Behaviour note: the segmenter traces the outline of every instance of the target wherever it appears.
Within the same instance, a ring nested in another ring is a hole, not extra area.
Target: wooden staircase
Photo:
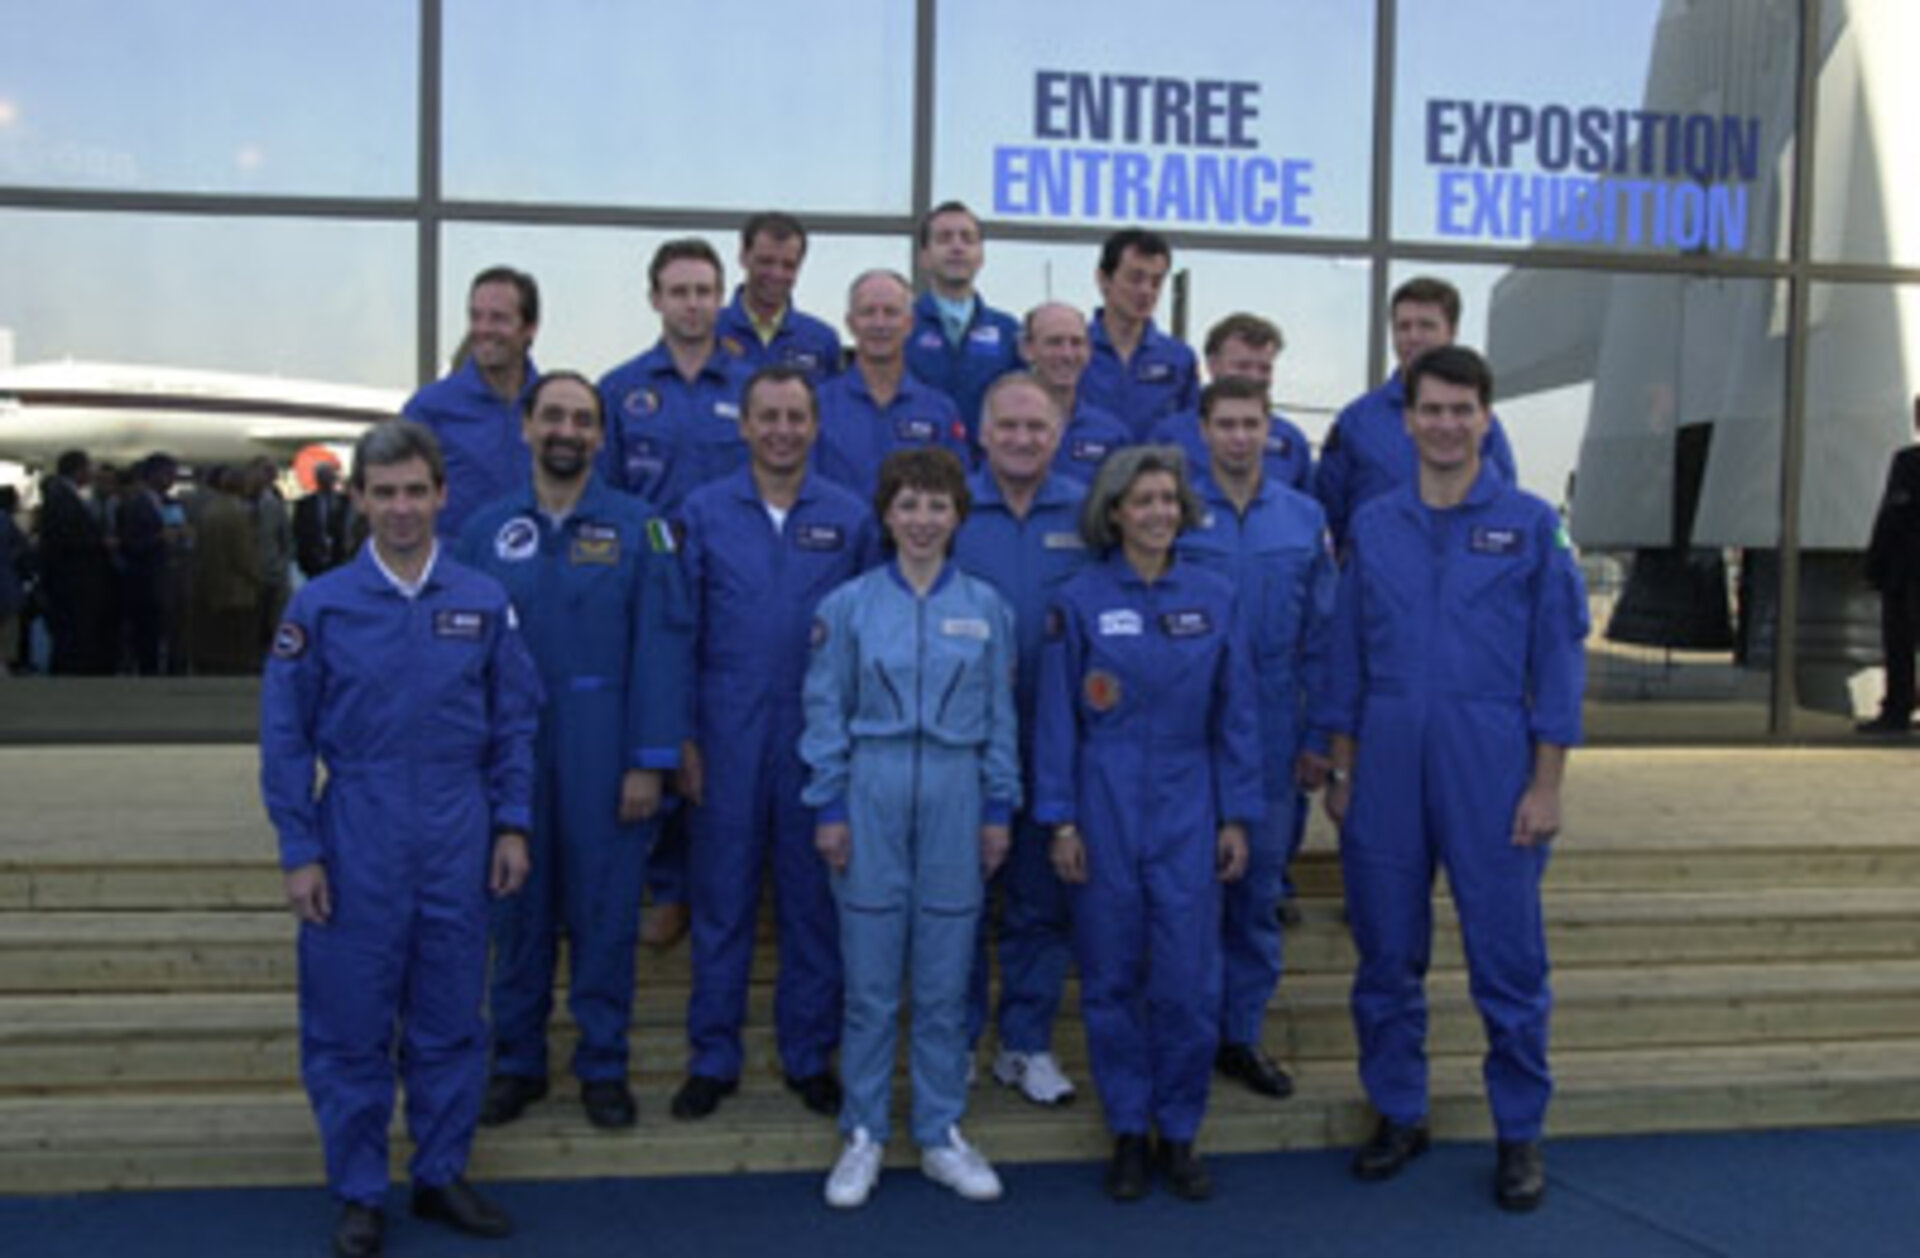
[[[1548,879],[1549,929],[1555,974],[1553,1135],[1920,1120],[1920,829],[1909,819],[1916,778],[1911,752],[1763,750],[1730,751],[1597,750],[1577,758],[1566,827]],[[252,751],[234,747],[0,751],[0,790],[20,828],[0,841],[0,1192],[41,1193],[120,1187],[311,1183],[321,1178],[317,1139],[298,1079],[292,921],[283,908],[269,833],[252,793]],[[614,1136],[587,1127],[566,1079],[519,1124],[480,1135],[475,1175],[535,1178],[826,1168],[838,1143],[831,1123],[809,1114],[782,1088],[770,1030],[771,945],[758,957],[742,1092],[705,1123],[675,1123],[665,1110],[683,1069],[687,950],[643,956],[634,1043],[641,1126]],[[1352,965],[1330,836],[1318,820],[1300,868],[1306,921],[1287,938],[1288,975],[1268,1017],[1267,1046],[1296,1070],[1299,1094],[1282,1104],[1216,1086],[1203,1143],[1216,1152],[1349,1144],[1370,1122],[1355,1079],[1345,990]],[[1057,1046],[1083,1097],[1062,1112],[1026,1106],[984,1077],[975,1090],[968,1134],[998,1160],[1095,1160],[1107,1150],[1070,986]],[[1449,906],[1441,906],[1432,982],[1433,1123],[1441,1137],[1485,1138],[1490,1130],[1478,1074],[1482,1035],[1469,1001]],[[573,1033],[564,1021],[554,1029],[553,1061],[564,1064]],[[38,811],[33,793],[54,794],[54,756],[67,793]]]

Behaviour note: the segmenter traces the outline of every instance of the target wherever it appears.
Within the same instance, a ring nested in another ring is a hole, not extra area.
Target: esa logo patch
[[[1108,713],[1118,706],[1122,696],[1122,687],[1118,678],[1111,672],[1104,670],[1092,670],[1083,679],[1083,698],[1088,708],[1095,712]]]
[[[838,525],[813,523],[799,525],[794,534],[794,542],[797,548],[802,550],[823,552],[838,551],[844,548],[845,541],[844,530]]]
[[[932,442],[935,438],[936,430],[934,423],[925,419],[906,418],[896,421],[895,428],[896,439],[901,442],[923,444]]]
[[[640,416],[654,414],[659,408],[659,396],[654,390],[647,388],[636,388],[628,392],[622,400],[622,409],[627,415]]]
[[[496,534],[494,545],[497,558],[503,562],[521,562],[531,559],[537,553],[539,541],[539,531],[537,523],[529,517],[517,516],[506,521]]]
[[[442,610],[435,613],[434,622],[434,634],[436,638],[477,640],[482,637],[486,629],[487,615],[484,611]]]
[[[297,659],[304,655],[307,648],[307,636],[302,626],[290,621],[280,623],[273,640],[272,651],[275,658],[290,660]]]
[[[1137,379],[1143,383],[1157,383],[1171,380],[1173,373],[1173,364],[1163,362],[1149,362],[1141,365],[1137,373]]]
[[[1203,636],[1212,631],[1212,621],[1208,613],[1202,609],[1169,611],[1160,617],[1162,631],[1168,638],[1187,638]]]
[[[1139,612],[1128,607],[1100,612],[1097,623],[1097,633],[1103,637],[1128,636],[1141,636],[1144,632],[1144,621]]]
[[[1502,556],[1520,554],[1522,547],[1522,535],[1520,530],[1511,527],[1475,526],[1469,535],[1469,548],[1472,553]]]

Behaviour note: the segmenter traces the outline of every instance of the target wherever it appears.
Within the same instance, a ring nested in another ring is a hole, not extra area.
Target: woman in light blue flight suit
[[[840,1123],[848,1141],[825,1187],[828,1204],[843,1208],[863,1205],[877,1179],[886,1138],[902,976],[911,959],[913,1130],[926,1175],[971,1200],[992,1200],[1002,1189],[991,1167],[959,1134],[967,1091],[966,994],[984,880],[1006,855],[1011,816],[1021,797],[1013,685],[1016,654],[1011,610],[991,586],[948,563],[948,550],[970,502],[960,461],[945,450],[919,449],[894,453],[883,465],[876,499],[894,556],[892,561],[838,588],[820,604],[805,691],[806,726],[800,751],[812,774],[803,801],[817,810],[816,845],[833,870],[845,979],[841,1066],[846,1097]]]
[[[1201,515],[1177,447],[1126,448],[1109,457],[1086,499],[1080,526],[1088,545],[1108,557],[1066,583],[1048,615],[1037,702],[1034,817],[1054,828],[1053,863],[1073,891],[1074,940],[1093,1075],[1116,1143],[1106,1186],[1116,1200],[1135,1200],[1148,1190],[1147,1133],[1157,1127],[1168,1186],[1189,1200],[1210,1196],[1211,1182],[1193,1144],[1205,1110],[1221,1010],[1221,886],[1244,873],[1248,826],[1264,812],[1256,684],[1232,586],[1223,576],[1174,557],[1174,540]]]

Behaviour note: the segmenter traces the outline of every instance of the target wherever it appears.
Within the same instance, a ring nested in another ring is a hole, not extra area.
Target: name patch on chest
[[[1103,637],[1124,636],[1141,636],[1144,632],[1144,620],[1137,610],[1123,608],[1100,612],[1098,619],[1098,634]]]
[[[1473,553],[1500,556],[1520,555],[1523,548],[1523,535],[1518,528],[1491,526],[1474,526],[1469,533],[1469,550]]]
[[[845,543],[844,531],[839,525],[817,524],[800,524],[795,530],[794,539],[796,547],[802,550],[826,552],[842,550]]]
[[[1083,439],[1076,439],[1071,446],[1069,456],[1073,461],[1084,463],[1100,463],[1111,451],[1111,444],[1102,441]]]
[[[989,324],[975,328],[969,334],[969,340],[977,344],[987,346],[998,346],[1001,341],[1001,329],[997,326]]]
[[[940,630],[943,636],[981,641],[989,641],[991,634],[990,627],[987,621],[980,618],[962,617],[942,619]]]
[[[1160,620],[1162,632],[1169,638],[1187,638],[1204,636],[1212,632],[1213,626],[1209,613],[1202,609],[1168,611],[1162,614]]]
[[[433,630],[435,638],[478,640],[485,634],[489,614],[483,611],[441,610],[434,614]]]
[[[530,559],[537,553],[539,544],[539,530],[536,522],[528,517],[521,516],[510,519],[503,524],[496,534],[494,545],[497,558],[503,562],[522,562]]]
[[[1148,362],[1140,365],[1136,375],[1137,380],[1143,383],[1159,383],[1169,381],[1173,375],[1173,365],[1165,362]]]
[[[1077,533],[1061,531],[1044,534],[1042,540],[1043,548],[1049,550],[1085,550],[1085,543]]]

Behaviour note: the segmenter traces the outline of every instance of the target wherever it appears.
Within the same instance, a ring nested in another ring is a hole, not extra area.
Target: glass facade
[[[73,358],[406,389],[443,369],[463,333],[467,279],[495,262],[533,271],[544,289],[539,361],[599,373],[655,341],[644,262],[661,239],[694,233],[712,241],[736,283],[739,219],[757,208],[797,211],[813,231],[797,304],[840,326],[848,281],[870,266],[912,271],[916,219],[938,201],[964,199],[986,222],[988,300],[1017,312],[1049,297],[1094,308],[1097,242],[1116,224],[1155,226],[1175,242],[1175,276],[1158,320],[1196,343],[1222,314],[1251,309],[1283,327],[1275,403],[1319,442],[1340,407],[1388,373],[1387,295],[1415,274],[1452,279],[1466,301],[1459,339],[1487,351],[1525,486],[1562,508],[1594,588],[1589,727],[1597,738],[1787,737],[1838,729],[1877,698],[1875,607],[1859,567],[1888,454],[1906,440],[1920,375],[1920,167],[1898,158],[1900,127],[1920,114],[1920,9],[1904,0],[1374,0],[1198,0],[1177,13],[1149,0],[826,0],[775,10],[747,0],[509,4],[501,0],[0,0],[0,370]]]

